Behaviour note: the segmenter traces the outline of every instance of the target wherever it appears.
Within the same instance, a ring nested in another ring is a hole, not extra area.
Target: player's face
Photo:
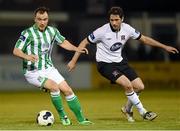
[[[38,28],[40,31],[44,31],[47,26],[48,22],[48,16],[47,12],[45,12],[42,14],[38,12],[37,13],[35,17],[35,22],[38,27]]]
[[[120,26],[122,22],[122,19],[118,16],[120,15],[115,15],[111,14],[110,17],[110,23],[114,30],[118,31],[120,28]]]

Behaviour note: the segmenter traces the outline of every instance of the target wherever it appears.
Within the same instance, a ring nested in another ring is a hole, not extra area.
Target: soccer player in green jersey
[[[35,24],[32,26],[24,30],[21,34],[15,45],[13,52],[14,55],[23,59],[23,67],[24,75],[27,81],[31,84],[41,88],[50,90],[50,94],[52,102],[56,109],[59,115],[61,121],[63,125],[71,125],[71,122],[63,108],[60,91],[64,94],[67,101],[69,107],[73,112],[78,120],[79,124],[86,125],[92,124],[92,122],[86,119],[83,114],[79,100],[63,77],[53,65],[51,58],[51,54],[53,45],[56,44],[65,49],[71,51],[82,53],[88,53],[86,48],[78,48],[72,44],[61,35],[57,28],[48,26],[48,9],[45,7],[40,7],[35,10],[34,14],[34,18]]]

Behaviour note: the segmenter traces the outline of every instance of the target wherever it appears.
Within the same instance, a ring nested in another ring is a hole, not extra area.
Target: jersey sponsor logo
[[[95,38],[94,34],[92,33],[91,32],[90,37],[93,41]]]
[[[23,41],[25,41],[26,37],[24,35],[20,35],[19,39]]]
[[[118,42],[114,44],[110,47],[111,52],[112,51],[116,51],[122,47],[122,43]]]

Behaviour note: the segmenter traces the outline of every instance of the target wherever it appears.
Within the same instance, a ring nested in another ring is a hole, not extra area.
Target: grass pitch
[[[88,126],[79,125],[76,120],[74,115],[67,106],[67,104],[63,97],[65,109],[73,123],[73,125],[69,126],[63,126],[61,125],[56,111],[51,103],[49,94],[40,91],[22,92],[0,92],[0,119],[1,117],[0,126],[0,130],[180,130],[180,90],[175,89],[169,90],[161,89],[163,90],[146,90],[141,94],[140,98],[146,108],[155,112],[159,115],[154,121],[144,121],[139,115],[136,109],[134,109],[134,115],[137,122],[131,123],[127,122],[127,121],[121,113],[121,106],[126,102],[126,98],[122,89],[107,89],[84,91],[75,91],[76,95],[78,96],[82,106],[85,116],[96,124]],[[51,126],[47,127],[42,127],[37,125],[35,120],[36,116],[39,111],[46,109],[52,111],[55,117],[55,124]]]

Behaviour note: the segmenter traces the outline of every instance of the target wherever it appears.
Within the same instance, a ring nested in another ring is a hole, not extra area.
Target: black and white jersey
[[[122,57],[122,49],[128,39],[132,38],[133,39],[139,39],[141,36],[140,32],[136,31],[134,28],[129,25],[125,23],[122,23],[119,31],[114,31],[110,24],[111,23],[108,23],[97,29],[92,33],[87,38],[90,43],[95,43],[97,44],[96,59],[97,62],[104,62],[108,63],[117,62],[121,62],[123,58]]]

